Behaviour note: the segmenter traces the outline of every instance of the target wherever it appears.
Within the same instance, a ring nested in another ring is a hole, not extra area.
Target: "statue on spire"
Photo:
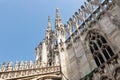
[[[52,33],[51,23],[50,20],[50,16],[48,16],[48,22],[46,32],[46,37],[49,38],[50,37],[50,33]]]
[[[58,8],[56,8],[56,19],[60,19]]]
[[[48,16],[48,23],[47,28],[48,32],[50,30],[52,30],[51,27],[50,16]]]

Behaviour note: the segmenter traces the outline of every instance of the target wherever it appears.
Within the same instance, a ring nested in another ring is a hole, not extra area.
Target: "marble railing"
[[[94,23],[103,17],[102,15],[108,10],[112,7],[110,6],[114,4],[114,0],[86,0],[88,1],[83,4],[85,5],[82,5],[80,9],[79,8],[77,12],[75,12],[75,14],[71,17],[73,18],[70,18],[68,22],[66,22],[68,23],[64,25],[67,36],[66,34],[66,42],[69,42],[71,38],[68,38],[73,35],[74,37],[74,34],[78,34],[78,33],[82,34],[87,28],[92,27],[93,27]]]
[[[24,62],[22,61],[20,62],[16,61],[14,65],[13,62],[9,62],[7,65],[5,62],[1,65],[0,72],[4,72],[13,71],[24,70],[29,69],[38,68],[51,67],[46,64],[38,61],[32,62],[33,61],[27,62],[28,61]],[[53,65],[56,66],[60,66],[58,65]]]
[[[0,79],[4,79],[6,80],[9,79],[7,80],[14,79],[19,79],[31,77],[36,76],[38,76],[50,74],[55,74],[56,72],[56,74],[60,73],[60,66],[52,66],[48,67],[38,67],[40,68],[34,67],[23,69],[13,70],[1,71],[0,74]]]

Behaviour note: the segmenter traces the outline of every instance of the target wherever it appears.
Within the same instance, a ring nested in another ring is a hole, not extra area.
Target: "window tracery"
[[[104,63],[111,58],[114,54],[114,53],[109,44],[105,37],[100,34],[97,32],[92,32],[92,31],[88,34],[87,38],[89,42],[88,41],[89,45],[88,45],[90,50],[97,65],[98,66],[102,65]]]

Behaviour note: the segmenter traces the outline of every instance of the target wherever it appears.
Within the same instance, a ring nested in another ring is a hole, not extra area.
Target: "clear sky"
[[[49,15],[51,18],[52,28],[54,28],[55,12],[56,8],[58,7],[61,18],[63,23],[66,23],[70,17],[74,14],[75,11],[77,11],[81,4],[87,0],[0,0],[0,64],[4,63],[2,62],[7,62],[11,61],[15,62],[16,61],[22,61],[20,60],[26,61],[33,60],[34,62],[35,56],[35,48],[44,37],[45,35],[45,30],[47,26],[47,19]]]

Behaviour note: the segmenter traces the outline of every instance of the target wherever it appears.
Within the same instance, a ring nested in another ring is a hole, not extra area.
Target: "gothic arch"
[[[113,57],[115,53],[114,52],[109,42],[104,33],[98,30],[94,29],[90,30],[89,30],[85,38],[86,43],[85,41],[87,47],[88,53],[89,51],[92,55],[95,62],[98,67],[102,65],[104,63],[110,59],[112,58],[110,57]]]
[[[52,79],[57,80],[61,80],[61,77],[58,75],[53,74],[51,75],[46,75],[40,76],[34,79],[34,80],[38,80],[41,79],[39,80],[44,79],[42,80],[47,79]]]

